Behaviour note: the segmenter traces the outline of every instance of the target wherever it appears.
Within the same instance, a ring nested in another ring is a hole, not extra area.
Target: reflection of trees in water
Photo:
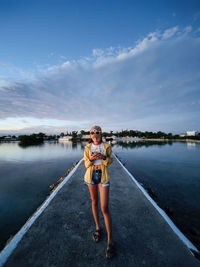
[[[143,147],[148,147],[154,145],[162,146],[167,145],[172,145],[173,142],[171,141],[136,141],[138,142],[130,141],[115,141],[114,143],[110,143],[112,147],[119,147],[128,148]],[[82,151],[85,147],[88,143],[89,142],[83,142],[69,141],[69,142],[73,149],[76,149],[79,144]]]
[[[153,145],[162,146],[168,145],[172,145],[173,142],[169,141],[168,142],[166,141],[141,141],[133,142],[135,141],[130,142],[132,141],[125,142],[121,141],[117,141],[117,142],[113,144],[112,142],[111,144],[112,146],[119,147],[127,148],[144,147],[148,147]]]
[[[44,145],[43,141],[42,143],[34,143],[36,144],[30,143],[32,144],[24,143],[26,144],[22,143],[18,143],[19,146],[24,149],[30,147],[40,147],[44,146]]]
[[[87,142],[80,142],[81,148],[83,151],[85,147],[88,143],[89,142]]]
[[[128,148],[143,147],[148,147],[154,145],[162,146],[167,145],[172,145],[173,141],[136,141],[138,142],[132,141],[115,141],[110,143],[112,147],[119,147]],[[83,150],[88,143],[89,142],[82,142],[84,141],[80,142],[81,148]],[[73,145],[76,146],[77,143]]]
[[[72,149],[77,149],[77,142],[78,141],[74,140],[72,142]]]
[[[35,140],[37,141],[33,140],[26,140],[24,141],[25,140],[21,141],[17,144],[22,148],[27,148],[32,146],[37,147],[35,146],[39,147],[44,146],[43,140]]]

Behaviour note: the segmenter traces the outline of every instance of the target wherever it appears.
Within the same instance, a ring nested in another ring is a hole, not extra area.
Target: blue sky
[[[200,1],[97,1],[93,0],[89,1],[20,1],[0,0],[0,134],[14,134],[40,132],[51,133],[58,133],[62,131],[81,130],[89,130],[93,124],[100,125],[104,131],[130,129],[145,131],[159,131],[179,133],[189,130],[199,130],[200,98]]]

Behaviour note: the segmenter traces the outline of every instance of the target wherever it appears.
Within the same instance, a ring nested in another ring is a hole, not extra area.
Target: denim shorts
[[[92,183],[83,182],[85,183],[83,184],[92,185],[96,185],[101,183],[101,177],[102,173],[100,172],[95,172],[95,170],[93,170],[92,179]],[[102,186],[110,186],[110,181],[106,182],[108,183],[102,183]]]

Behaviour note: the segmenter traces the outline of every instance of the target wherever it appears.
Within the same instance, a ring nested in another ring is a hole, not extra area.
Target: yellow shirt
[[[109,171],[108,170],[108,166],[112,164],[113,160],[112,154],[111,145],[105,142],[101,142],[104,144],[104,155],[106,156],[106,160],[102,160],[101,171],[102,169],[101,182],[102,183],[107,183],[110,179]],[[85,166],[87,169],[84,176],[84,181],[88,183],[92,183],[92,177],[94,166],[93,161],[92,163],[89,159],[91,155],[91,147],[92,143],[89,144],[85,146],[84,157],[84,162]]]

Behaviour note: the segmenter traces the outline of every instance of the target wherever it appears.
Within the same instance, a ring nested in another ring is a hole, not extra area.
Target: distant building
[[[180,137],[185,137],[187,135],[184,133],[179,134]]]
[[[85,140],[89,140],[90,136],[91,135],[82,135],[81,139]]]
[[[12,139],[11,136],[5,136],[4,139],[8,140]]]
[[[186,132],[187,136],[195,136],[199,133],[196,131],[188,131]]]
[[[64,141],[68,141],[72,140],[72,136],[67,135],[67,136],[60,137],[58,140],[58,141],[62,141],[60,142]]]

